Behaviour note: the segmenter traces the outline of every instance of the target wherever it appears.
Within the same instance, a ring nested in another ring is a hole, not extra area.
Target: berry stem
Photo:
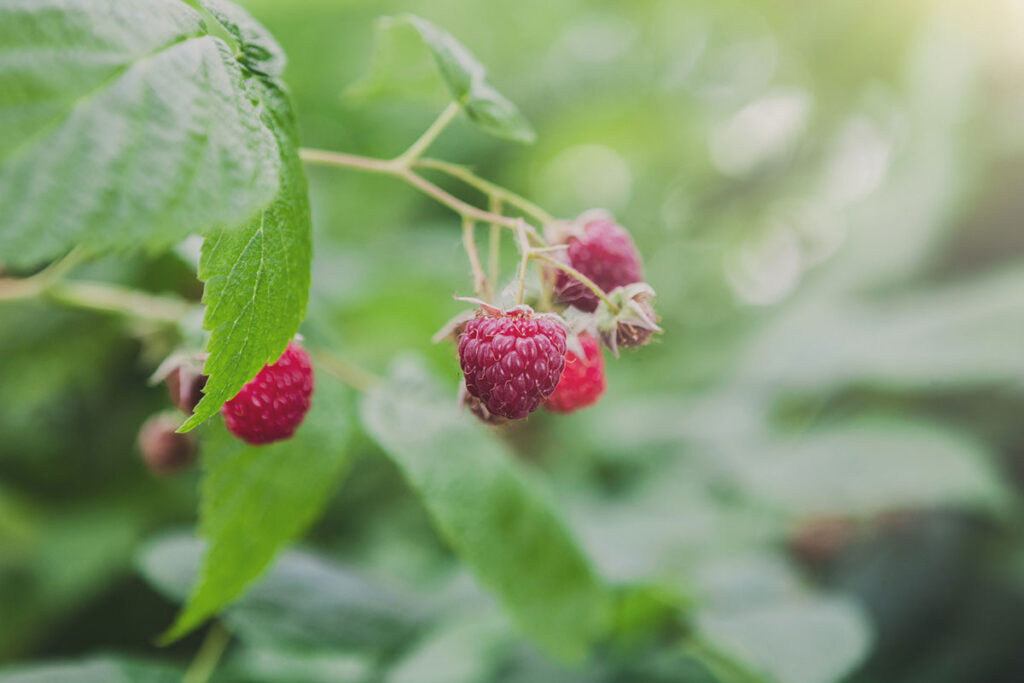
[[[463,245],[468,257],[472,271],[474,292],[476,296],[491,300],[493,295],[481,264],[475,240],[475,222],[467,218],[463,218],[462,227],[462,237]]]
[[[461,106],[456,102],[451,102],[424,133],[404,152],[393,160],[396,165],[407,168],[411,166],[429,147],[435,141],[461,110]]]
[[[135,318],[173,325],[178,324],[190,311],[191,305],[184,301],[173,297],[152,295],[132,289],[105,283],[76,281],[72,282],[55,283],[47,288],[42,294],[54,301],[74,307],[126,315]]]
[[[477,175],[465,166],[431,158],[421,158],[413,163],[413,167],[436,170],[462,181],[486,194],[490,198],[502,201],[522,211],[543,225],[554,221],[553,216],[539,206],[517,194],[510,191]]]
[[[515,219],[491,213],[463,201],[417,174],[412,169],[392,160],[377,159],[329,151],[304,148],[300,150],[300,157],[308,163],[332,166],[393,176],[402,180],[447,206],[460,215],[477,221],[492,223],[514,230],[518,227]],[[545,245],[546,241],[534,227],[528,225],[526,230],[536,244]]]
[[[613,311],[617,313],[621,309],[613,302],[612,302],[605,292],[589,278],[574,268],[548,255],[546,251],[531,249],[526,253],[529,257],[541,260],[562,271],[581,282],[585,286],[589,289]]]
[[[500,276],[501,225],[490,223],[489,246],[489,281],[491,284],[491,303],[496,303],[495,298],[497,294],[496,289]],[[500,215],[502,211],[502,200],[492,196],[489,201],[489,212]]]
[[[525,222],[518,218],[517,233],[517,244],[521,254],[521,259],[518,278],[518,288],[516,301],[517,305],[523,304],[524,299],[526,274],[531,256],[531,252],[529,243],[526,232],[524,228]]]
[[[0,278],[0,300],[15,300],[33,297],[41,294],[50,288],[82,260],[81,251],[76,247],[65,256],[52,263],[42,270],[27,278]]]
[[[366,393],[375,385],[380,382],[380,378],[366,370],[341,358],[326,348],[320,348],[309,351],[317,366],[344,383],[361,392]]]
[[[231,638],[230,634],[218,623],[214,623],[210,628],[197,654],[183,678],[183,683],[207,683],[216,669],[218,663]]]

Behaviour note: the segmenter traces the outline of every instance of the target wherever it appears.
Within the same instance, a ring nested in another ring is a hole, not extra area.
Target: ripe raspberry
[[[640,256],[627,230],[618,224],[607,214],[598,214],[585,223],[582,230],[568,237],[566,255],[567,263],[591,280],[607,293],[616,288],[643,280],[643,269]],[[561,301],[586,312],[593,312],[598,306],[598,297],[579,281],[562,271],[556,273],[555,292]]]
[[[584,354],[582,359],[571,351],[567,351],[565,369],[555,390],[546,400],[544,404],[549,411],[562,414],[566,414],[594,404],[605,391],[606,385],[604,362],[599,343],[591,336],[584,334],[579,337]]]
[[[465,386],[469,394],[479,399],[490,414],[512,419],[521,419],[538,408],[542,401],[554,391],[565,365],[566,335],[561,326],[551,318],[536,316],[529,307],[521,306],[506,312],[495,309],[483,309],[467,323],[458,344],[460,364],[465,376]]]
[[[302,422],[310,407],[314,383],[312,368],[308,353],[293,341],[275,364],[265,366],[238,394],[224,405],[222,412],[228,431],[251,445],[265,444],[290,438]]]
[[[157,414],[146,421],[140,429],[138,440],[139,451],[150,472],[159,476],[166,476],[175,474],[191,465],[195,459],[197,450],[194,437],[189,434],[180,434],[176,431],[181,421],[173,415]]]

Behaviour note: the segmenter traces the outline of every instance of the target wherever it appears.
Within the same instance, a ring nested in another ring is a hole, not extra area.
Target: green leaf
[[[41,664],[0,671],[0,683],[177,683],[181,681],[182,672],[168,666],[119,658],[103,657],[68,663]]]
[[[384,588],[335,563],[309,552],[291,550],[282,554],[265,576],[234,604],[225,609],[222,618],[229,630],[250,644],[310,650],[365,650],[380,652],[411,638],[426,620],[427,608],[414,598]],[[139,570],[148,581],[170,598],[184,601],[196,579],[206,544],[188,534],[173,534],[148,543],[138,557]]]
[[[610,592],[596,575],[548,499],[531,483],[499,441],[469,416],[458,411],[454,399],[440,395],[418,368],[405,364],[368,396],[362,406],[362,419],[369,433],[396,463],[446,539],[482,584],[495,592],[514,621],[545,650],[566,658],[580,658],[593,640],[608,631],[611,614]]]
[[[1024,325],[1018,313],[1024,305],[1024,268],[1017,266],[909,294],[889,295],[883,298],[827,299],[787,311],[764,331],[751,347],[739,371],[745,380],[806,390],[817,390],[854,384],[877,386],[889,389],[933,391],[937,388],[997,386],[1024,382],[1024,356],[1018,351],[1024,344]]]
[[[0,178],[0,212],[4,217],[0,250],[8,264],[28,266],[58,255],[77,244],[96,251],[114,248],[166,247],[192,233],[239,225],[269,203],[280,185],[278,140],[252,90],[249,66],[233,54],[236,47],[211,32],[201,13],[179,0],[41,0],[0,5]]]
[[[275,363],[297,331],[304,317],[308,299],[312,256],[310,208],[304,172],[298,154],[298,139],[294,115],[284,86],[272,75],[260,75],[253,86],[266,106],[263,113],[276,135],[280,151],[281,185],[278,198],[241,228],[223,231],[204,242],[198,274],[205,283],[203,301],[206,306],[204,327],[211,331],[204,370],[208,377],[203,397],[181,430],[190,431],[213,415],[267,364]],[[245,40],[269,40],[254,21],[235,18],[242,11],[232,7],[231,20],[225,18],[227,30]],[[260,65],[273,71],[279,68],[276,49],[266,49],[267,57]],[[206,5],[220,18],[228,4],[207,0]],[[243,45],[243,52],[266,47],[263,42]]]
[[[173,640],[192,630],[242,594],[247,587],[262,574],[282,548],[303,533],[316,518],[349,464],[345,389],[328,376],[319,373],[311,411],[292,439],[264,446],[249,446],[231,436],[219,423],[203,438],[200,520],[200,533],[209,543],[198,581],[186,606],[165,640]]]
[[[348,96],[363,99],[391,95],[397,92],[412,93],[422,95],[433,91],[437,80],[422,68],[423,45],[429,51],[441,76],[453,99],[461,105],[472,122],[490,134],[528,144],[536,140],[536,132],[515,105],[495,89],[486,79],[486,69],[468,49],[447,32],[421,17],[408,14],[381,18],[377,26],[377,39],[369,72],[346,91]]]
[[[838,514],[869,515],[893,509],[950,506],[999,512],[1010,498],[993,464],[992,454],[982,445],[958,433],[926,423],[916,424],[883,419],[863,419],[852,423],[824,428],[773,443],[754,445],[756,457],[738,457],[734,468],[741,484],[752,495],[797,515]]]
[[[752,555],[718,560],[700,568],[705,607],[697,614],[698,648],[716,655],[724,665],[715,669],[719,674],[730,671],[738,675],[722,676],[724,680],[748,683],[765,676],[776,683],[834,683],[842,679],[868,655],[871,639],[869,624],[862,612],[846,599],[808,592],[784,561],[772,555]]]

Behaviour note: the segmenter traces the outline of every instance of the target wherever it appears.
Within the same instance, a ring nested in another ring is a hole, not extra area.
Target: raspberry
[[[138,446],[143,459],[151,473],[160,476],[173,475],[188,467],[194,462],[197,450],[195,440],[192,435],[176,433],[181,421],[173,415],[159,414],[148,419],[141,427],[138,438]]]
[[[599,214],[587,221],[581,230],[569,235],[565,257],[571,266],[589,278],[605,292],[610,292],[616,288],[643,280],[643,269],[640,256],[627,230],[618,224],[609,215]],[[586,312],[593,312],[598,306],[598,297],[579,281],[562,271],[558,271],[556,276],[555,291],[561,301]]]
[[[538,408],[543,400],[553,392],[565,366],[566,334],[560,325],[549,317],[536,316],[529,307],[520,306],[506,312],[495,309],[483,309],[467,324],[459,339],[458,352],[468,394],[479,399],[490,414],[512,419],[521,419]]]
[[[251,445],[265,444],[290,438],[302,422],[310,407],[314,383],[312,368],[308,353],[296,343],[292,341],[276,363],[266,366],[233,398],[224,405],[222,412],[228,431]]]
[[[571,351],[567,351],[565,369],[555,390],[546,400],[544,404],[549,411],[562,414],[566,414],[594,404],[605,391],[606,385],[603,357],[598,342],[591,336],[584,334],[579,337],[584,354],[582,359]]]

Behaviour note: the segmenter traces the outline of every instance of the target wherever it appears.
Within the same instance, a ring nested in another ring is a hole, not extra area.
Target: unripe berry
[[[292,341],[276,363],[264,367],[236,396],[226,403],[222,409],[225,424],[230,432],[247,443],[254,445],[266,444],[290,438],[303,421],[310,407],[314,383],[312,367],[308,353],[297,343]]]
[[[143,460],[152,474],[160,476],[167,476],[175,474],[191,466],[195,460],[197,451],[195,439],[191,434],[181,434],[176,431],[181,421],[173,415],[159,414],[149,418],[141,427],[138,437],[138,447]]]
[[[474,319],[468,321],[459,339],[458,352],[467,392],[481,401],[489,414],[511,419],[521,419],[538,408],[543,400],[554,391],[565,365],[566,333],[559,323],[548,317],[535,315],[529,307],[519,306],[507,312],[494,309],[482,309]]]
[[[604,362],[599,343],[591,335],[583,334],[578,337],[584,353],[582,359],[571,350],[567,352],[565,368],[555,391],[546,399],[544,406],[551,412],[566,414],[594,404],[605,391],[606,385]]]
[[[183,365],[175,368],[166,376],[165,380],[171,400],[178,409],[187,414],[193,413],[196,406],[202,398],[202,390],[205,386],[208,377],[189,366]]]

